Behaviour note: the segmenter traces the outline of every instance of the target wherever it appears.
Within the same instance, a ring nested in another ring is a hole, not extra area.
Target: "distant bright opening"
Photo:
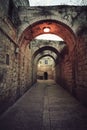
[[[54,34],[43,34],[38,36],[34,39],[44,40],[48,40],[57,41],[63,41],[63,39],[58,36]]]
[[[87,0],[29,0],[30,6],[48,6],[61,5],[77,5],[75,6],[79,5],[81,6],[82,5],[87,5]]]

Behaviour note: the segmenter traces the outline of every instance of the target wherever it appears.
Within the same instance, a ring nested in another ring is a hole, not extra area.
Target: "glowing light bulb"
[[[49,27],[45,27],[43,28],[44,32],[50,32],[50,28]]]

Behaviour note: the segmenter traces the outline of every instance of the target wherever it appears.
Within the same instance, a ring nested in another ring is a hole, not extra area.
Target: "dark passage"
[[[0,119],[0,130],[87,130],[87,109],[84,107],[74,98],[62,88],[53,81],[45,80],[47,81],[40,81],[36,84],[20,99],[8,110],[4,113]]]
[[[48,78],[48,73],[46,72],[44,72],[44,79],[47,80]]]

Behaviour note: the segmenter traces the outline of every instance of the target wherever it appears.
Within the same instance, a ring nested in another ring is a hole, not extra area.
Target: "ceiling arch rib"
[[[42,53],[44,54],[41,53],[37,55],[35,59],[37,63],[41,58],[48,56],[51,57],[54,61],[56,64],[57,55],[55,53],[51,53],[51,50],[49,54],[48,54],[45,52]]]
[[[32,58],[33,62],[34,60],[38,54],[42,54],[43,56],[43,52],[46,51],[51,51],[51,55],[52,53],[52,52],[56,54],[58,58],[59,56],[60,58],[60,52],[59,54],[58,50],[53,47],[49,46],[45,46],[45,47],[40,48],[33,54]],[[49,54],[49,53],[48,52],[48,54]]]
[[[56,53],[50,50],[43,50],[42,52],[38,53],[36,57],[34,58],[38,58],[38,56],[49,55],[51,55],[56,59],[58,56]]]
[[[48,54],[48,55],[39,56],[38,60],[37,61],[37,62],[41,59],[48,56],[51,57],[54,61],[55,63],[56,61],[56,60],[52,55]]]

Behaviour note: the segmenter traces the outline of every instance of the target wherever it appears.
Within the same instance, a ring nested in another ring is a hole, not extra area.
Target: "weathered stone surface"
[[[6,15],[7,15],[8,12],[9,0],[3,0],[5,1],[1,0],[0,1],[0,17],[2,17]]]
[[[87,88],[87,7],[85,6],[81,7],[73,6],[63,6],[41,7],[31,7],[27,6],[28,2],[27,0],[26,1],[20,0],[21,1],[16,0],[12,1],[6,0],[0,0],[0,113],[1,113],[6,109],[13,103],[21,96],[30,88],[32,84],[36,82],[37,67],[37,63],[38,59],[45,55],[47,52],[53,57],[58,61],[58,62],[55,67],[56,73],[55,72],[55,77],[56,81],[66,88],[72,93],[80,99],[83,103],[87,104],[87,92],[86,94]],[[45,42],[41,41],[34,40],[29,44],[31,40],[32,40],[38,35],[42,34],[43,32],[43,27],[48,24],[51,28],[51,24],[54,29],[51,33],[55,33],[53,34],[59,35],[65,40],[67,47],[67,51],[66,49],[64,53],[61,53],[61,49],[64,44],[60,44],[60,42],[46,41]],[[58,60],[59,57],[58,53],[62,57]],[[51,51],[52,51],[52,55],[51,55]],[[35,53],[35,57],[33,57],[34,55]],[[8,58],[8,63],[7,61]]]
[[[29,0],[18,0],[20,1],[16,0],[13,0],[15,4],[17,7],[22,6],[29,6]]]
[[[22,33],[23,29],[24,30],[30,25],[38,21],[43,20],[50,19],[54,19],[63,23],[67,25],[72,28],[72,30],[76,33],[78,26],[83,25],[81,24],[86,24],[87,15],[86,11],[87,13],[87,9],[86,6],[82,7],[74,6],[53,6],[49,7],[20,7],[19,10],[19,16],[22,24],[20,26],[20,30],[19,34]],[[26,21],[25,19],[26,17]]]

